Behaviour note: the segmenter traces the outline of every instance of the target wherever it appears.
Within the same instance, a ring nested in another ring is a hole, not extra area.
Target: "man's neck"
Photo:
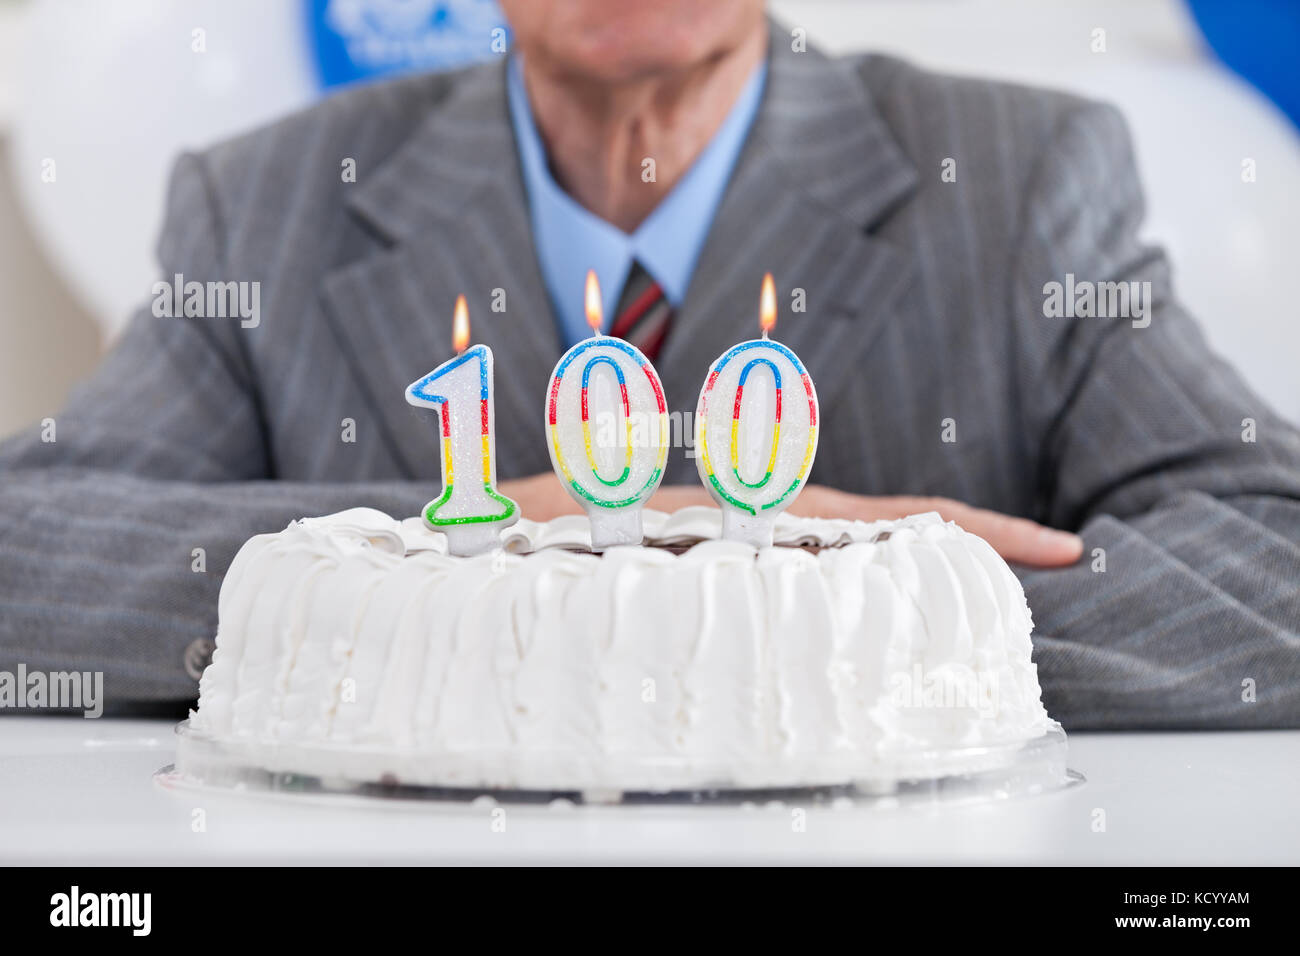
[[[626,232],[633,232],[672,188],[709,143],[729,113],[745,83],[766,54],[767,32],[766,23],[732,48],[678,73],[637,79],[618,84],[599,83],[551,69],[544,59],[524,52],[524,77],[535,122],[545,145],[556,181],[585,208]]]

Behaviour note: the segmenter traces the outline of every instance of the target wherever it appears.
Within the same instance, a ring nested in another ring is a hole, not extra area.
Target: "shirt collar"
[[[675,186],[633,233],[628,234],[598,217],[573,200],[554,180],[531,111],[518,58],[512,57],[508,72],[508,101],[529,202],[533,233],[542,275],[556,310],[563,338],[571,344],[589,334],[583,308],[582,290],[587,270],[594,270],[601,284],[606,330],[614,320],[618,300],[635,259],[659,282],[665,296],[675,307],[681,304],[732,170],[758,110],[766,75],[766,62],[756,67],[716,134]]]

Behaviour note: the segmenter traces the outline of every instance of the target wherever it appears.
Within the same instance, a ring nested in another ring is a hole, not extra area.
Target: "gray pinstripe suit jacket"
[[[779,336],[802,356],[819,386],[825,423],[813,480],[861,493],[939,494],[1083,532],[1088,550],[1104,548],[1106,565],[1022,574],[1038,626],[1035,642],[1047,707],[1069,727],[1300,727],[1300,437],[1211,352],[1171,292],[1166,260],[1135,238],[1143,207],[1126,130],[1115,110],[1059,94],[930,74],[885,57],[838,60],[790,51],[777,30],[766,96],[659,364],[672,407],[691,410],[709,361],[751,331],[761,272],[774,270],[786,302],[792,288],[806,289],[807,313],[784,315]],[[496,350],[499,471],[503,479],[547,470],[540,402],[560,345],[539,274],[498,63],[451,75],[411,78],[350,91],[276,125],[177,162],[159,252],[164,277],[260,281],[262,324],[245,330],[235,319],[155,318],[146,306],[99,370],[58,417],[55,444],[24,433],[0,446],[0,669],[103,668],[109,702],[192,699],[197,685],[182,660],[188,647],[213,633],[220,576],[243,540],[299,517],[363,504],[412,515],[438,486],[439,455],[432,418],[404,403],[403,386],[447,356],[452,297],[467,293],[478,339]],[[1156,305],[1147,329],[1122,320],[1044,318],[1043,285],[1075,279],[1151,281]],[[677,452],[668,481],[695,482],[694,465]],[[191,571],[193,548],[207,550],[207,573]],[[355,159],[358,182],[340,182],[343,159]],[[356,420],[356,442],[340,441],[342,419]],[[493,289],[506,290],[506,312],[490,311]],[[1244,418],[1257,421],[1257,442],[1242,442]],[[941,180],[944,159],[956,159],[956,182]],[[955,420],[956,442],[942,441],[943,420]]]

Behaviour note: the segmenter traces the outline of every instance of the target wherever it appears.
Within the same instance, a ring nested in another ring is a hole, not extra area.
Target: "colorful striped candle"
[[[792,502],[806,482],[816,453],[819,414],[816,393],[811,378],[796,354],[786,346],[767,337],[776,320],[775,290],[770,273],[764,278],[760,302],[761,337],[734,346],[713,362],[700,394],[696,416],[696,463],[702,482],[723,511],[723,536],[762,547],[772,545],[774,518]]]
[[[458,355],[407,387],[406,398],[411,405],[437,409],[440,419],[443,490],[440,496],[426,505],[422,514],[427,526],[447,536],[449,554],[472,555],[499,547],[501,530],[519,520],[518,504],[497,492],[495,477],[494,403],[493,399],[494,371],[492,350],[484,345],[469,346],[469,321],[464,295],[457,299],[453,328],[453,343]]]
[[[587,274],[586,312],[594,334],[567,351],[556,365],[547,390],[546,428],[552,465],[570,495],[584,508],[590,520],[593,549],[602,549],[621,544],[638,544],[642,542],[641,508],[662,480],[669,442],[669,422],[662,384],[653,366],[642,352],[626,341],[599,333],[602,315],[599,290],[594,273]]]

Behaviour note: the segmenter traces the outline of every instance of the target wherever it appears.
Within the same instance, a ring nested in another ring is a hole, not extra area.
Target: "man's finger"
[[[1049,528],[1027,519],[976,508],[959,506],[949,509],[955,513],[943,515],[964,529],[985,539],[1006,560],[1037,567],[1055,567],[1072,564],[1083,554],[1083,543],[1080,537],[1072,533]]]

